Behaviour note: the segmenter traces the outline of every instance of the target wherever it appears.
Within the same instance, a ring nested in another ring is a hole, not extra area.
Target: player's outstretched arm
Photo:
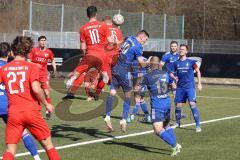
[[[41,87],[40,88],[40,83],[37,81],[33,81],[31,84],[32,89],[34,93],[40,102],[45,105],[46,109],[51,112],[53,112],[54,108],[53,106],[46,101],[45,95]]]
[[[196,68],[195,69],[197,75],[198,85],[198,91],[201,91],[202,90],[201,77],[201,73],[198,67]]]

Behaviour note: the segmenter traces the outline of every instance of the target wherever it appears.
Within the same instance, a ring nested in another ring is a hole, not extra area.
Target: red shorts
[[[91,52],[89,51],[83,58],[80,63],[78,67],[74,70],[79,73],[87,72],[89,68],[95,67],[96,68],[100,70],[102,70],[102,67],[103,69],[105,63],[108,63],[109,59],[109,58],[106,54],[105,52],[95,51],[96,52],[91,51]]]
[[[46,122],[44,120],[40,112],[41,111],[36,110],[34,111],[22,111],[10,113],[8,115],[8,120],[6,128],[6,138],[5,140],[6,144],[17,144],[20,140],[22,136],[24,129],[28,129],[33,136],[39,141],[43,140],[51,136],[51,134]]]
[[[39,81],[41,85],[41,88],[44,89],[49,89],[49,79],[48,75],[44,75],[46,76],[41,76],[39,77]]]

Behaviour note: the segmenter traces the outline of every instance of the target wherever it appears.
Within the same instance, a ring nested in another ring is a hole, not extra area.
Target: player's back
[[[124,42],[121,47],[117,64],[117,65],[114,67],[119,66],[124,69],[129,70],[130,70],[131,66],[131,64],[135,59],[136,61],[138,57],[142,56],[142,49],[143,49],[141,44],[137,41],[135,37],[131,36],[127,38],[126,38]]]
[[[91,21],[93,22],[88,22],[81,27],[80,30],[80,39],[81,41],[86,43],[88,52],[90,50],[104,50],[104,47],[107,43],[107,37],[110,36],[111,36],[108,28],[106,24],[102,22],[96,21]]]
[[[123,41],[123,35],[121,29],[120,29],[117,27],[113,25],[107,25],[109,30],[111,34],[112,39],[114,39],[114,41],[119,42]],[[119,48],[117,44],[116,47],[114,50],[117,52],[119,51]]]
[[[1,77],[0,77],[3,83],[6,84],[6,89],[8,97],[9,103],[9,113],[14,112],[24,111],[35,110],[40,110],[41,108],[36,99],[31,88],[31,83],[35,81],[38,81],[39,77],[39,73],[38,69],[36,65],[29,62],[23,61],[14,60],[3,67],[1,69]]]
[[[166,72],[158,69],[154,69],[156,70],[152,70],[149,74],[148,72],[144,77],[144,79],[143,83],[147,85],[148,91],[149,89],[151,98],[157,97],[162,98],[168,98],[169,96],[169,87],[168,87],[171,82],[171,80],[169,74]]]

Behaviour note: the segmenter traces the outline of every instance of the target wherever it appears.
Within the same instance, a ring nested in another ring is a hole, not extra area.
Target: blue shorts
[[[195,89],[187,89],[177,88],[176,91],[175,99],[175,103],[186,103],[187,99],[188,101],[189,102],[196,102],[196,93]]]
[[[7,124],[7,120],[8,116],[7,114],[3,114],[5,115],[0,115],[0,119],[1,117],[6,125]]]
[[[157,98],[158,97],[155,97],[155,102],[152,102],[152,98],[151,101],[151,112],[153,124],[155,122],[159,122],[170,121],[171,102],[170,98],[158,98],[158,101]],[[156,101],[157,100],[157,103]]]
[[[125,72],[125,74],[115,73],[112,74],[112,82],[110,86],[110,89],[118,89],[119,87],[123,87],[122,88],[124,92],[128,92],[132,90],[132,80],[130,76],[127,76],[131,73],[130,72],[126,74]]]

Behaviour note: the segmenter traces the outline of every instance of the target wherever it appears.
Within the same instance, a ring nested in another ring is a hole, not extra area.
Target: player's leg
[[[16,152],[17,148],[17,144],[18,144],[20,140],[24,129],[24,125],[22,121],[24,115],[16,113],[14,114],[11,113],[9,114],[8,115],[6,129],[5,144],[6,142],[7,146],[5,153],[3,155],[3,160],[14,160],[14,156]]]
[[[125,132],[126,132],[127,126],[127,120],[129,113],[131,102],[131,96],[132,92],[130,88],[130,90],[126,88],[123,88],[124,95],[123,110],[120,122],[120,126],[122,131]]]
[[[141,95],[140,104],[142,110],[144,114],[144,118],[143,121],[147,123],[151,123],[152,122],[151,117],[151,115],[149,113],[146,101],[145,102],[144,96]]]
[[[77,78],[74,80],[72,86],[68,89],[67,93],[68,94],[61,99],[74,99],[75,97],[75,93],[76,95],[77,91],[82,84],[84,80],[85,73],[82,74]]]
[[[40,160],[39,153],[38,155],[37,147],[34,140],[30,134],[28,133],[26,129],[25,129],[22,135],[22,139],[25,146],[31,154],[34,159],[36,160]]]
[[[2,157],[3,157],[3,160],[14,160],[14,156],[16,152],[17,148],[17,144],[7,144],[7,148]]]
[[[104,119],[105,124],[108,131],[111,132],[113,131],[112,123],[111,122],[111,117],[110,119],[112,108],[114,103],[114,99],[116,94],[117,93],[115,88],[112,86],[110,86],[110,93],[106,100],[106,104],[105,107],[106,111],[106,115]]]
[[[46,152],[48,156],[49,160],[60,160],[60,157],[55,148],[51,140],[51,134],[49,129],[46,123],[42,118],[42,116],[40,112],[38,111],[29,111],[31,112],[26,112],[24,113],[25,119],[25,126],[40,143],[46,151]]]
[[[176,137],[173,130],[168,124],[169,121],[167,117],[168,117],[167,114],[171,115],[170,114],[170,110],[165,111],[160,109],[161,108],[152,108],[151,111],[152,113],[153,127],[155,134],[161,138],[164,141],[171,146],[172,150],[173,150],[172,155],[173,156],[177,155],[180,151],[181,147],[177,142]]]
[[[40,143],[46,151],[46,152],[48,156],[49,160],[59,160],[61,159],[58,153],[53,144],[50,136],[45,139],[41,140],[40,139]]]
[[[180,123],[182,112],[182,104],[186,102],[186,99],[187,97],[184,89],[178,88],[176,90],[176,94],[175,99],[174,101],[176,105],[175,112],[175,118],[176,122],[175,127],[180,127]]]
[[[189,103],[193,116],[196,123],[196,132],[201,132],[200,123],[200,121],[198,109],[196,103],[196,94],[195,89],[188,89],[187,93],[188,95],[188,99]]]
[[[130,112],[130,117],[128,117],[127,121],[128,123],[132,122],[135,118],[135,116],[136,116],[138,112],[140,107],[141,107],[141,106],[140,102],[141,104],[140,100],[141,100],[140,96],[135,95],[135,94],[134,92],[135,106],[133,108],[131,114]]]

